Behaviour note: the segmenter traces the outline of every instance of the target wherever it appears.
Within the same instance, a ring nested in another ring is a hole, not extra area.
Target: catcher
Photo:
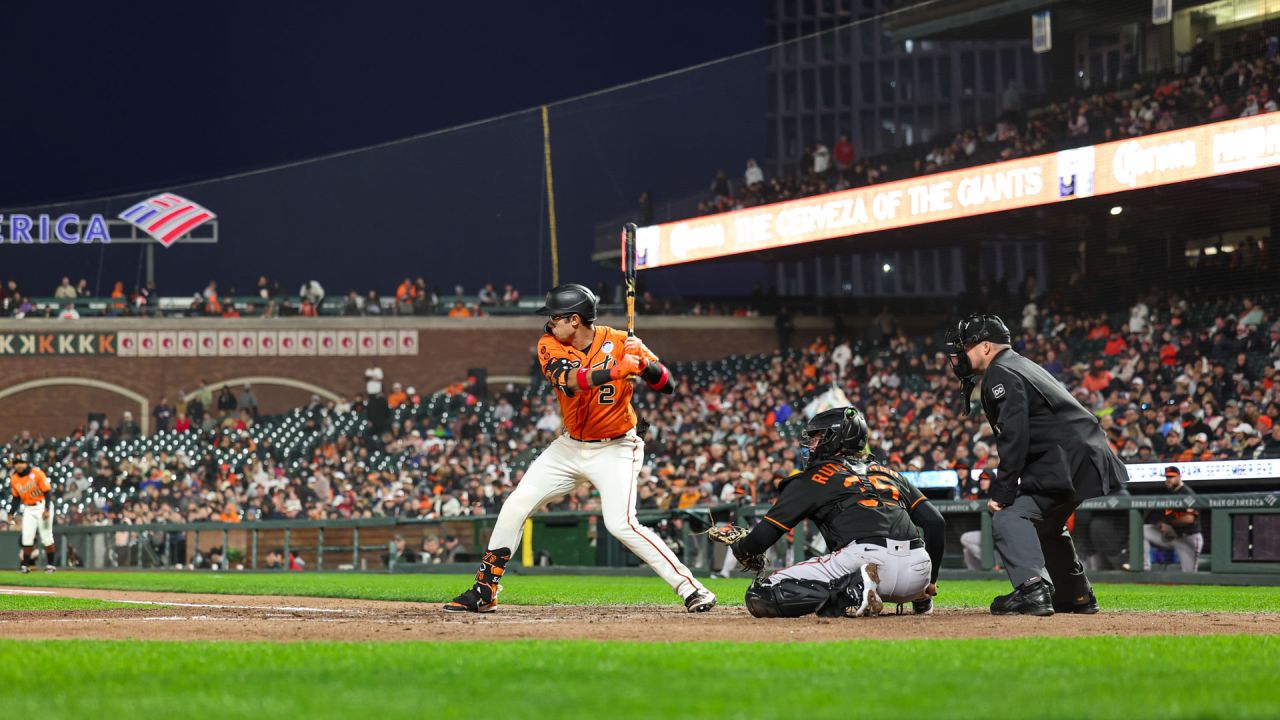
[[[757,579],[746,591],[745,604],[754,617],[796,617],[814,613],[826,617],[879,615],[885,602],[912,603],[915,614],[930,614],[944,545],[945,519],[910,482],[897,473],[872,461],[867,445],[869,430],[863,417],[854,407],[830,409],[815,416],[805,427],[803,438],[808,465],[805,470],[781,482],[777,501],[752,531],[733,526],[707,532],[713,540],[729,545],[743,569],[759,573],[766,567],[764,552],[800,522],[812,518],[831,552]]]

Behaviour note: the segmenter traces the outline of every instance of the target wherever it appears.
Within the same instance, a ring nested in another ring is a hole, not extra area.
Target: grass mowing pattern
[[[0,595],[0,611],[19,610],[91,610],[114,609],[137,609],[141,606],[135,604],[89,599],[42,596]],[[150,605],[145,607],[151,609],[159,608],[164,606]]]
[[[472,576],[425,574],[401,575],[321,573],[256,573],[228,574],[177,572],[68,572],[54,575],[14,576],[0,582],[9,585],[256,595],[288,595],[443,603],[451,599],[471,584]],[[640,604],[675,605],[679,602],[669,588],[656,577],[633,577],[512,575],[506,580],[501,598],[504,604],[523,605],[563,604],[586,605]],[[1280,607],[1280,587],[1175,585],[1105,584],[1095,588],[1104,610],[1229,612],[1273,612]],[[943,581],[936,603],[940,607],[988,607],[994,596],[1010,591],[1007,583],[999,581]],[[705,580],[723,605],[741,606],[747,579]]]
[[[0,641],[0,655],[24,660],[0,665],[0,703],[11,717],[65,718],[110,717],[255,718],[399,718],[500,716],[506,718],[748,718],[951,717],[1122,718],[1279,717],[1280,639],[1269,636],[1199,636],[1195,637],[1119,637],[788,644],[555,642],[467,643],[302,643],[292,644],[63,641],[31,643]],[[76,678],[77,689],[50,693],[47,683],[30,681],[33,666],[46,678]]]

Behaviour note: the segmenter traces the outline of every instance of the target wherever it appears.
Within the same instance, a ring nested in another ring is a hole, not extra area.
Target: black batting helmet
[[[536,314],[551,316],[573,314],[579,314],[585,323],[592,323],[596,316],[596,307],[599,300],[592,291],[583,285],[570,283],[558,286],[547,293],[544,306],[538,310]]]
[[[817,414],[806,424],[803,433],[806,448],[810,451],[809,461],[812,463],[838,456],[860,457],[866,453],[869,436],[869,430],[864,417],[855,407],[842,407],[827,410]]]

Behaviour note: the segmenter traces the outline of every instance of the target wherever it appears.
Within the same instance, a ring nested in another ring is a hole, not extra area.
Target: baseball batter
[[[854,407],[830,409],[814,416],[804,430],[804,443],[809,456],[806,469],[782,482],[779,498],[756,527],[730,545],[745,567],[763,567],[759,557],[784,534],[806,519],[812,519],[832,552],[780,570],[750,585],[744,598],[749,611],[755,617],[795,617],[811,614],[858,617],[879,614],[884,602],[911,603],[916,614],[930,614],[944,545],[945,521],[911,482],[896,472],[873,461],[867,449],[868,429],[863,417]]]
[[[11,494],[21,502],[23,515],[21,530],[22,557],[20,567],[22,573],[28,573],[36,564],[34,545],[38,534],[46,553],[46,572],[53,572],[56,568],[56,545],[52,531],[53,519],[50,494],[52,489],[50,482],[42,470],[32,467],[27,458],[20,455],[13,460],[14,471],[10,478]]]
[[[567,495],[581,482],[590,482],[599,493],[602,518],[608,531],[663,578],[683,600],[688,612],[705,612],[715,606],[716,599],[656,535],[636,519],[636,480],[642,461],[644,442],[636,431],[637,417],[631,406],[633,376],[637,376],[653,390],[669,394],[675,390],[671,374],[638,338],[628,338],[625,332],[594,324],[597,298],[583,285],[569,284],[552,288],[538,314],[550,316],[537,349],[539,362],[559,401],[564,432],[537,458],[501,508],[473,587],[443,607],[448,612],[492,612],[496,607],[501,579],[528,516],[547,502]]]

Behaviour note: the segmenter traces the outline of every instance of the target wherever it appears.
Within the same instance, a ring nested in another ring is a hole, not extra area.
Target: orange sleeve
[[[538,361],[543,374],[548,380],[552,379],[547,375],[547,364],[556,358],[571,359],[564,345],[557,340],[551,334],[544,334],[538,344]]]

